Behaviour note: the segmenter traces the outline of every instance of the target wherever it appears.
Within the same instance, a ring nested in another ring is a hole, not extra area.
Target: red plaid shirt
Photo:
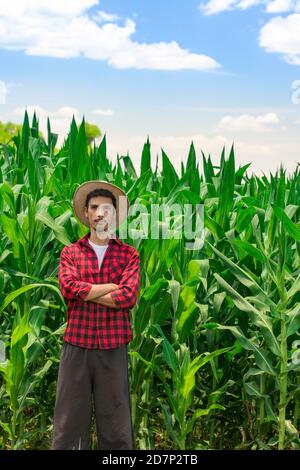
[[[129,311],[135,304],[138,296],[140,285],[140,261],[139,254],[135,248],[123,242],[118,238],[109,238],[108,246],[104,256],[100,270],[96,253],[88,242],[89,233],[76,242],[64,247],[61,253],[58,279],[61,293],[68,302],[67,311],[67,326],[64,336],[64,341],[82,347],[90,349],[109,349],[116,348],[131,341],[132,336]],[[105,283],[116,283],[120,288],[111,292],[112,299],[119,308],[113,308],[90,301],[84,301],[91,289],[93,284],[102,284]]]

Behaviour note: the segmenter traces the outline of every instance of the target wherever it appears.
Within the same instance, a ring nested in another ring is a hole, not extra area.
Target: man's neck
[[[91,230],[89,238],[90,241],[95,244],[100,246],[104,246],[108,244],[109,239],[108,235],[105,239],[100,239],[97,235],[95,230]]]

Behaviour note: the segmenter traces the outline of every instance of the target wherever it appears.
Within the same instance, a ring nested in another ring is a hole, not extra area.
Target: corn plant
[[[134,238],[133,233],[139,229],[140,217],[129,213],[129,222],[134,222],[135,228],[123,241],[135,246],[141,257],[141,287],[138,302],[131,311],[133,338],[129,348],[132,415],[138,448],[219,449],[299,449],[299,417],[300,381],[298,353],[300,318],[300,273],[299,269],[300,243],[300,182],[299,165],[293,174],[287,175],[283,167],[268,176],[248,175],[249,163],[236,169],[234,147],[230,149],[228,159],[224,148],[218,164],[202,153],[200,162],[192,142],[185,163],[181,161],[179,173],[163,148],[161,154],[162,171],[158,171],[158,155],[154,171],[151,164],[151,144],[148,138],[143,147],[139,168],[135,167],[129,155],[118,155],[114,164],[107,154],[105,135],[99,144],[88,145],[84,119],[78,126],[73,118],[68,135],[59,149],[49,120],[46,139],[40,135],[37,115],[30,122],[26,112],[22,129],[7,142],[0,144],[0,345],[0,449],[49,448],[59,360],[66,319],[66,305],[58,288],[57,275],[61,248],[83,237],[87,230],[73,215],[72,198],[77,186],[86,180],[103,179],[120,186],[127,193],[131,206],[141,203],[149,214],[153,204],[167,208],[174,204],[202,204],[204,208],[204,245],[200,249],[186,250],[186,238]],[[167,223],[176,232],[181,223],[179,215],[171,212],[166,220],[159,219],[156,227],[161,233]]]

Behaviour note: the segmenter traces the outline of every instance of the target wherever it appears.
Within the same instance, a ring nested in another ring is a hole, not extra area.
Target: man
[[[136,249],[117,238],[113,230],[113,220],[116,228],[126,218],[129,206],[128,200],[124,192],[116,186],[103,181],[90,181],[83,184],[76,190],[73,200],[74,211],[79,221],[89,227],[90,231],[83,238],[63,248],[61,254],[58,280],[61,292],[68,303],[67,312],[67,325],[64,335],[64,343],[59,367],[52,442],[52,449],[89,449],[92,404],[94,403],[98,444],[99,449],[134,449],[134,432],[131,420],[131,408],[128,372],[128,344],[132,338],[130,323],[129,312],[136,302],[140,286],[140,259]]]

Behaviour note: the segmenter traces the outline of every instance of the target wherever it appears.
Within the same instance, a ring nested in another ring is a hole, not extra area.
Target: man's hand
[[[94,284],[91,289],[89,293],[85,298],[84,301],[92,301],[96,302],[97,297],[99,299],[113,291],[118,289],[120,287],[116,284],[112,283],[107,283],[105,284]],[[100,303],[102,302],[97,302]]]

